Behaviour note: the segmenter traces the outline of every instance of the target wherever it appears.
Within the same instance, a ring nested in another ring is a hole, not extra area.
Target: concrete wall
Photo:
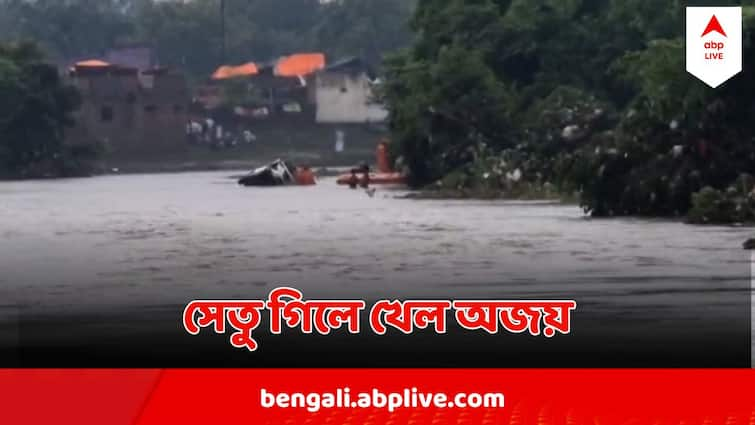
[[[316,98],[317,110],[316,123],[377,123],[385,121],[388,114],[384,107],[371,101],[372,94],[369,80],[365,74],[351,75],[347,73],[324,72],[317,75]]]

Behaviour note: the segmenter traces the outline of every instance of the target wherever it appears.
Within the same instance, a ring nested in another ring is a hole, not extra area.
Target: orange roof
[[[308,75],[325,67],[325,55],[321,53],[304,53],[300,54],[295,54],[281,60],[278,64],[275,71],[276,75],[284,77],[292,77]]]
[[[91,60],[87,60],[78,62],[74,65],[77,67],[107,67],[111,66],[111,64],[100,60],[93,59]]]
[[[237,66],[231,66],[225,65],[220,67],[213,73],[212,78],[214,80],[221,80],[239,77],[246,77],[258,74],[258,69],[255,63],[250,62],[243,65]]]

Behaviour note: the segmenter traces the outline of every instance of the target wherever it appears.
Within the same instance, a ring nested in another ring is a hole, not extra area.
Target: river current
[[[544,202],[487,201],[424,201],[401,199],[403,192],[379,189],[373,198],[363,191],[338,187],[332,179],[322,179],[316,187],[242,188],[224,172],[112,176],[83,179],[0,183],[0,295],[6,308],[50,314],[123,310],[133,311],[179,305],[196,298],[264,298],[273,287],[284,285],[301,289],[307,297],[377,298],[569,298],[618,320],[652,323],[670,315],[681,319],[708,315],[724,321],[742,311],[727,307],[751,295],[741,289],[751,279],[749,253],[741,249],[742,242],[753,235],[752,229],[690,226],[677,221],[638,219],[589,219],[576,206]]]

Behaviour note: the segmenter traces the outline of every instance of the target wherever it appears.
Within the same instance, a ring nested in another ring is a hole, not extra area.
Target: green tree
[[[317,48],[332,57],[360,56],[375,66],[380,65],[386,53],[395,51],[408,45],[411,37],[408,21],[415,4],[416,0],[347,0],[323,5],[319,9],[319,18],[313,24],[313,37],[316,41]]]
[[[0,173],[12,176],[27,176],[34,172],[33,167],[44,167],[45,171],[57,174],[65,171],[66,161],[70,160],[71,151],[63,144],[65,128],[73,123],[71,114],[78,107],[80,99],[76,90],[62,82],[56,68],[45,63],[39,49],[31,44],[5,45],[0,43]]]
[[[385,93],[397,142],[394,148],[410,167],[416,184],[428,184],[449,173],[467,173],[466,184],[475,184],[482,176],[516,174],[532,181],[553,183],[565,190],[579,190],[584,208],[595,215],[641,214],[682,215],[690,208],[693,194],[705,185],[723,191],[744,172],[753,170],[753,101],[750,95],[754,79],[750,68],[718,90],[709,89],[684,71],[683,22],[684,6],[702,4],[698,1],[660,3],[648,0],[420,0],[412,21],[416,41],[403,54],[391,59]],[[427,117],[426,110],[436,110],[442,105],[447,117],[472,113],[496,118],[466,121],[468,133],[452,130]],[[753,1],[745,1],[745,58],[752,57]],[[448,51],[464,52],[465,56],[453,56],[460,75],[448,73],[441,79],[432,71],[449,63]],[[485,135],[485,149],[479,148],[481,138],[473,135]],[[482,86],[486,93],[503,94],[488,96],[479,94]],[[506,188],[505,177],[497,181]],[[459,155],[466,148],[470,155]]]
[[[99,56],[119,41],[149,42],[155,46],[162,64],[182,68],[198,79],[203,79],[223,61],[223,41],[219,0],[155,1],[151,0],[0,0],[0,40],[32,39],[37,41],[55,58],[65,60]],[[333,59],[345,56],[360,55],[377,67],[386,52],[406,46],[411,39],[407,23],[416,0],[344,0],[323,4],[318,0],[225,0],[227,62],[234,63],[253,61],[263,62],[296,52],[321,51]]]
[[[55,58],[68,59],[91,55],[97,56],[120,39],[128,37],[133,31],[133,22],[130,22],[124,12],[129,0],[0,0],[0,8],[9,21],[9,26],[0,26],[0,39],[13,40],[24,39],[35,40],[50,54]]]
[[[165,2],[142,1],[132,5],[131,12],[135,30],[130,37],[132,41],[147,41],[153,44],[163,65],[178,67],[197,77],[205,77],[221,63],[222,56],[220,24],[217,3],[213,1]]]

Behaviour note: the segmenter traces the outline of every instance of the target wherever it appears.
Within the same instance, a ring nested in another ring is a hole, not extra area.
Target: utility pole
[[[226,7],[225,0],[220,0],[220,17],[222,45],[221,50],[222,63],[226,64],[227,47],[226,24],[226,16],[225,9]]]

